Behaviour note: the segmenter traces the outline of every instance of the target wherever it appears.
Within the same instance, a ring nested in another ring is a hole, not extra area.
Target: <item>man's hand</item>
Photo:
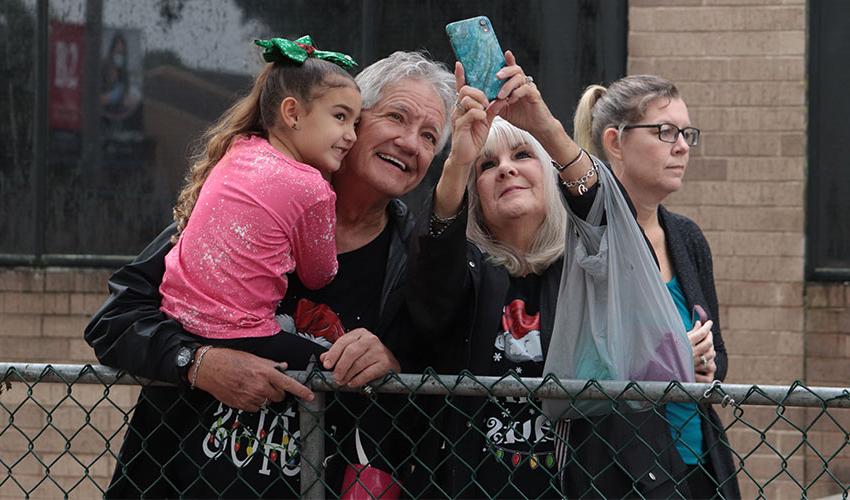
[[[189,377],[191,381],[197,368],[195,387],[205,391],[227,406],[249,412],[256,412],[270,402],[281,402],[289,392],[299,398],[311,401],[315,396],[311,390],[294,379],[281,373],[276,367],[286,368],[286,363],[279,363],[241,351],[225,348],[213,347],[207,351],[200,366],[196,362]]]
[[[334,381],[339,385],[346,385],[350,387],[360,387],[370,381],[383,376],[392,371],[398,373],[401,367],[394,355],[374,334],[363,328],[359,328],[349,332],[338,339],[328,351],[320,355],[320,360],[326,370],[333,370]]]

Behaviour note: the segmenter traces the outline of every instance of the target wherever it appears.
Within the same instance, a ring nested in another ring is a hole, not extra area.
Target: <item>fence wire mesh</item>
[[[359,391],[336,387],[326,371],[287,372],[313,389],[319,397],[310,403],[289,399],[252,414],[228,408],[204,393],[141,380],[102,366],[13,364],[0,362],[0,498],[115,497],[309,497],[389,498],[476,497],[528,498],[549,497],[690,497],[695,478],[706,477],[709,490],[718,496],[739,491],[744,498],[847,497],[850,486],[850,391],[844,388],[710,384],[600,382],[521,377],[514,373],[501,377],[424,374],[391,375]],[[543,414],[542,399],[566,400],[574,418],[553,423]],[[682,437],[689,422],[702,422],[704,441],[693,450]],[[711,468],[715,456],[729,456],[729,473]],[[689,410],[685,419],[671,420],[671,406],[678,404]],[[658,436],[657,423],[662,422],[669,435]],[[711,404],[719,410],[721,419],[712,418]],[[694,465],[684,465],[690,455]]]

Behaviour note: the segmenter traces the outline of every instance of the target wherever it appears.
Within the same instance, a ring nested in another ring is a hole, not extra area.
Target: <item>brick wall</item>
[[[128,387],[111,387],[106,395],[101,385],[73,385],[70,390],[63,384],[35,384],[30,387],[18,381],[0,395],[0,465],[0,499],[19,499],[29,492],[30,498],[62,498],[67,491],[72,498],[97,498],[108,483],[115,465],[114,457],[123,440],[123,431],[115,432],[124,425],[125,413],[135,402],[139,389]],[[97,363],[94,354],[82,338],[82,332],[91,315],[106,298],[106,281],[110,272],[101,270],[41,270],[0,268],[0,362]],[[45,480],[46,471],[54,481]]]
[[[90,317],[106,298],[106,283],[110,272],[99,270],[41,270],[0,268],[0,359],[4,361],[30,361],[34,362],[57,361],[76,363],[96,362],[93,353],[82,338],[82,332]]]
[[[804,377],[803,336],[804,327],[803,282],[805,149],[805,7],[801,1],[789,6],[779,1],[720,1],[674,2],[635,0],[630,2],[629,73],[656,73],[677,82],[688,104],[692,121],[704,132],[702,144],[693,151],[684,189],[669,199],[670,207],[697,220],[712,245],[723,327],[730,354],[730,381],[786,383]]]
[[[812,385],[839,387],[850,387],[850,283],[819,284],[809,283],[806,290],[806,338],[805,345],[806,381]],[[850,428],[850,412],[829,412],[833,418],[827,418],[815,409],[810,409],[808,417],[812,423],[809,437],[823,456],[830,457],[830,471],[843,481],[845,485],[850,484],[850,442],[846,431]],[[807,450],[808,476],[812,477],[823,471],[823,462],[811,450]],[[813,490],[813,496],[837,492],[834,487],[827,486],[824,481]]]
[[[684,189],[669,198],[669,207],[694,219],[702,227],[712,247],[721,312],[721,320],[730,362],[728,383],[788,384],[801,379],[810,384],[847,385],[850,380],[850,305],[845,286],[806,284],[804,278],[806,139],[806,4],[800,0],[630,0],[629,73],[656,73],[677,82],[689,107],[692,121],[704,132],[702,144],[693,151]],[[823,463],[806,447],[797,428],[809,428],[808,439],[828,457],[840,449],[829,468],[844,484],[850,483],[850,470],[845,435],[818,410],[790,409],[778,416],[775,408],[748,407],[740,417],[770,431],[763,442],[760,435],[736,420],[731,410],[722,411],[740,465],[745,466],[755,480],[739,475],[744,498],[758,496],[757,482],[767,486],[762,491],[767,498],[799,497],[802,491],[783,471],[783,465],[799,479],[805,476],[810,497],[840,492],[830,477],[822,477]],[[832,411],[836,419],[848,430],[847,412]]]

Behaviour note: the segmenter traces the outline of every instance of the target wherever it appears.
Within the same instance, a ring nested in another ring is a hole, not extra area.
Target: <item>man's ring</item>
[[[265,398],[260,406],[261,409],[265,409],[268,405],[269,403],[269,399],[267,398]]]
[[[364,395],[371,396],[373,392],[373,388],[369,385],[365,385],[361,387],[361,391]]]
[[[525,79],[525,83],[528,84],[530,84],[534,82],[534,80],[532,76],[528,75],[526,75]]]
[[[708,361],[705,355],[701,355],[700,357],[701,365],[704,367],[708,365]]]

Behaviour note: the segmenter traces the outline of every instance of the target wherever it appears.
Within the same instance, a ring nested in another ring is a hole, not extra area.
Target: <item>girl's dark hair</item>
[[[293,97],[308,105],[314,99],[324,94],[330,89],[348,86],[358,87],[353,78],[346,70],[330,62],[309,57],[301,66],[289,63],[273,63],[259,96],[258,107],[264,132],[275,125],[278,114],[278,109],[282,100],[287,97]]]
[[[237,137],[255,135],[268,138],[268,130],[277,124],[280,103],[287,97],[294,97],[308,106],[311,101],[331,89],[349,86],[357,88],[354,78],[342,68],[330,62],[309,57],[302,65],[277,62],[267,64],[255,79],[249,94],[237,101],[205,132],[199,141],[199,146],[192,158],[192,163],[173,211],[173,216],[178,231],[171,240],[176,243],[190,216],[203,185],[212,170],[224,155]]]

